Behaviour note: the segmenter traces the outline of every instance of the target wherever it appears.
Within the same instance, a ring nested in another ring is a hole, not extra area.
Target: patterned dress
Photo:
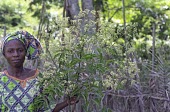
[[[37,85],[38,81],[38,77],[37,77],[39,73],[37,69],[35,75],[31,77],[24,80],[17,79],[17,78],[10,76],[7,71],[1,72],[0,73],[0,112],[33,112],[33,105],[32,103],[34,99],[40,92],[40,90],[38,86]]]

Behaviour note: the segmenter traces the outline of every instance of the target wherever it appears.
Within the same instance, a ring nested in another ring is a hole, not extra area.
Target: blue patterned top
[[[21,80],[16,78],[9,75],[7,71],[1,72],[0,73],[0,112],[33,112],[33,105],[32,103],[34,99],[40,92],[40,90],[38,86],[37,85],[38,81],[38,77],[37,77],[39,73],[37,69],[35,75],[24,80]]]

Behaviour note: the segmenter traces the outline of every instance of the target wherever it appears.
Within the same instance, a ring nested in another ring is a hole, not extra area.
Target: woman
[[[2,46],[2,52],[8,63],[8,65],[7,69],[0,73],[0,112],[6,111],[13,112],[31,112],[31,111],[35,112],[34,107],[34,101],[41,92],[41,91],[44,92],[41,88],[37,86],[39,73],[38,69],[31,69],[23,67],[23,64],[25,60],[25,56],[30,60],[38,58],[42,50],[41,46],[39,42],[34,36],[29,33],[25,31],[18,31],[14,33],[6,36],[3,41]],[[65,100],[63,103],[56,104],[55,108],[50,111],[57,112],[70,104],[75,104],[77,101],[75,97],[73,97],[69,100]],[[44,111],[46,110],[45,106],[43,106],[37,110],[35,111]]]

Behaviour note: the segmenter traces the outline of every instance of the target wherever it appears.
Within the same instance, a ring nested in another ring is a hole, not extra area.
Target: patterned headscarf
[[[25,31],[18,31],[13,33],[12,33],[6,36],[6,38],[5,36],[3,41],[2,44],[2,53],[4,53],[4,48],[6,44],[10,41],[15,39],[21,41],[24,45],[26,49],[26,58],[27,56],[28,60],[32,60],[38,58],[42,51],[42,48],[40,43],[34,36],[29,33]]]

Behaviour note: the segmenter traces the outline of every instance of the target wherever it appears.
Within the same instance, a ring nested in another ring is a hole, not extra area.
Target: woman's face
[[[24,47],[24,44],[18,40],[13,40],[9,41],[5,46],[4,49],[4,55],[7,60],[8,63],[13,67],[19,67],[23,66],[24,61],[25,59],[26,51]]]

